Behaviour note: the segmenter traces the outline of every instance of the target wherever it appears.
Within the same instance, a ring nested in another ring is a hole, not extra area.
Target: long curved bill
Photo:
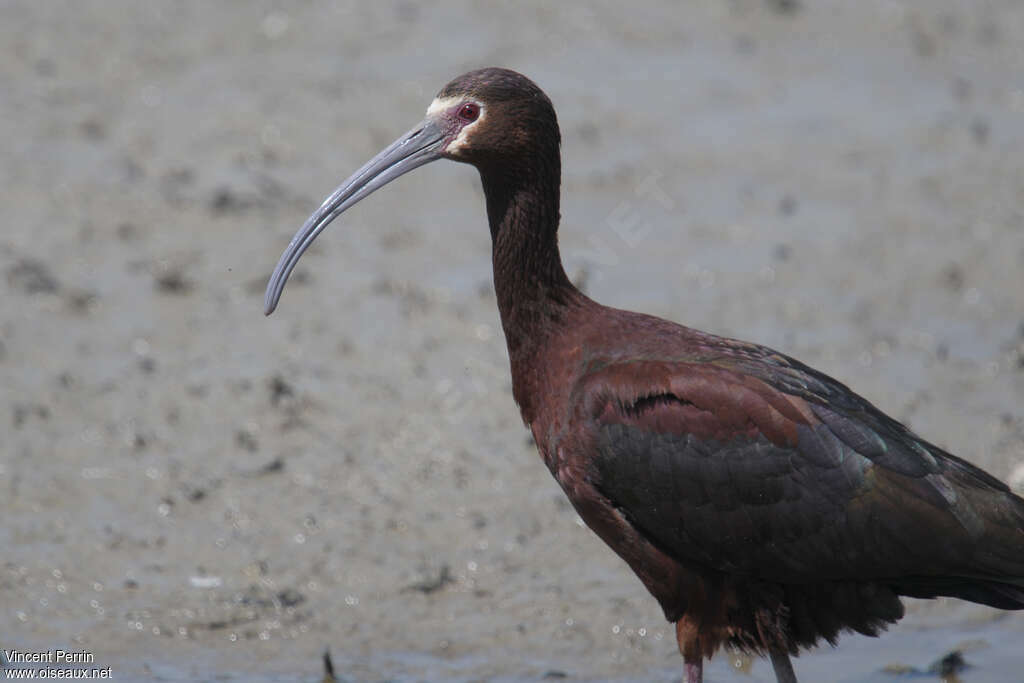
[[[361,200],[398,177],[420,166],[440,158],[441,147],[446,135],[445,130],[435,121],[428,118],[418,126],[402,136],[378,154],[339,186],[308,219],[295,235],[282,255],[269,280],[265,295],[265,314],[270,315],[276,308],[288,278],[302,255],[322,231],[343,212]]]

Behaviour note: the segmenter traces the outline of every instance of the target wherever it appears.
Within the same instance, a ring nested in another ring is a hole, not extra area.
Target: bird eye
[[[459,118],[466,122],[473,122],[478,118],[480,111],[479,105],[472,103],[466,103],[460,107],[457,114]]]

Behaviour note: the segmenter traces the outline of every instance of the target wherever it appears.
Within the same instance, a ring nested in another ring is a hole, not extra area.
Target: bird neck
[[[514,395],[526,421],[531,422],[536,411],[537,386],[543,367],[539,357],[554,332],[566,325],[570,313],[589,300],[571,283],[564,270],[558,249],[559,197],[560,170],[556,155],[556,161],[521,169],[506,165],[496,172],[481,170],[492,240],[492,260],[496,298],[510,356]]]

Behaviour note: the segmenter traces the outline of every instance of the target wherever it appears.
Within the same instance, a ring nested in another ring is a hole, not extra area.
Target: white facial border
[[[486,117],[486,109],[482,103],[463,97],[446,97],[442,98],[435,98],[428,108],[426,113],[427,117],[433,117],[450,110],[461,104],[470,103],[476,104],[479,108],[480,114],[476,120],[462,127],[458,135],[444,150],[448,153],[456,153],[468,144],[468,140],[472,130],[483,122]]]

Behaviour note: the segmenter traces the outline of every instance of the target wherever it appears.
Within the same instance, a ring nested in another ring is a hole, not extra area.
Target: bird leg
[[[702,669],[703,659],[700,655],[695,658],[684,658],[684,683],[702,683]]]
[[[777,679],[777,683],[797,683],[797,681],[791,661],[788,655],[785,651],[777,650],[770,650],[770,656],[771,662]]]
[[[678,648],[684,659],[684,683],[702,683],[703,657],[703,652],[700,645],[699,628],[684,617],[676,621],[676,632]]]

